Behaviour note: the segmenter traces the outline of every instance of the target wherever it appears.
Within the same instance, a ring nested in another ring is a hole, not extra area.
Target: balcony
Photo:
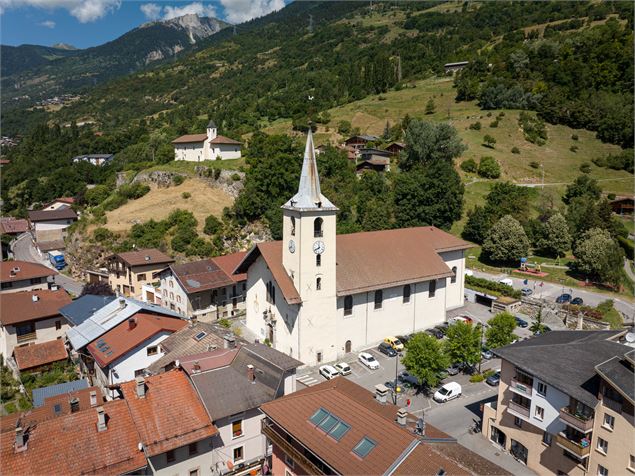
[[[576,414],[572,413],[569,407],[564,407],[560,409],[559,418],[561,421],[583,433],[587,433],[592,431],[593,427],[594,421],[593,417]]]
[[[303,449],[301,449],[288,440],[285,432],[272,423],[268,418],[263,418],[262,423],[261,432],[270,440],[272,444],[278,447],[287,455],[295,461],[309,474],[315,475],[328,474],[334,474],[331,469],[324,468],[310,460],[305,454]]]
[[[32,332],[20,335],[17,336],[17,343],[20,344],[35,340],[36,340],[36,330]]]
[[[568,437],[562,432],[556,435],[556,444],[563,449],[572,454],[581,460],[586,458],[589,456],[591,448],[590,443],[583,445],[579,442],[574,441],[567,438]]]
[[[523,406],[511,400],[508,403],[508,410],[511,414],[522,418],[529,419],[530,409]]]
[[[532,385],[530,384],[520,382],[514,378],[512,378],[509,387],[514,392],[526,397],[532,397]]]

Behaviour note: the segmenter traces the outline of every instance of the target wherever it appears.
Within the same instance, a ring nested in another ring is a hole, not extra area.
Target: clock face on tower
[[[294,253],[296,248],[295,246],[295,242],[292,240],[290,240],[288,246],[289,251],[293,254]]]
[[[316,241],[313,246],[313,250],[315,254],[322,254],[325,250],[325,244],[321,241]]]

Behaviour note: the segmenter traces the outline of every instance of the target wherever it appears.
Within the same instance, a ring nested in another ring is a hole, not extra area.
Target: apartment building
[[[175,261],[172,258],[159,250],[155,249],[143,249],[134,251],[120,253],[111,255],[107,259],[108,276],[108,281],[112,289],[119,294],[128,297],[132,297],[141,296],[141,289],[143,285],[151,284],[154,280],[153,274],[162,270]]]
[[[538,337],[507,346],[494,351],[502,360],[498,401],[485,405],[483,415],[483,435],[540,474],[594,475],[605,476],[625,473],[626,468],[635,466],[635,433],[633,425],[633,349],[619,342],[624,333],[619,331],[553,331]]]

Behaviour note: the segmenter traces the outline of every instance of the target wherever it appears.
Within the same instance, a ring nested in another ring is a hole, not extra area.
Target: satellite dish
[[[630,332],[626,334],[625,338],[628,343],[635,343],[635,333],[631,332]]]

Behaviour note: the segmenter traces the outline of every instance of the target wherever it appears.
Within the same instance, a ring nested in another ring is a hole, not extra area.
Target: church
[[[321,191],[312,134],[309,130],[298,191],[283,207],[283,240],[256,244],[248,253],[234,273],[247,273],[246,325],[262,341],[270,343],[274,348],[310,365],[337,360],[345,354],[375,345],[388,336],[406,334],[426,329],[445,321],[447,310],[462,306],[464,302],[464,252],[472,245],[435,227],[430,226],[336,235],[336,218],[338,209]]]
[[[218,160],[237,159],[241,158],[241,142],[229,138],[218,134],[218,130],[216,124],[211,119],[206,128],[206,133],[184,135],[172,141],[175,153],[175,160],[181,160],[197,162],[208,160]]]

